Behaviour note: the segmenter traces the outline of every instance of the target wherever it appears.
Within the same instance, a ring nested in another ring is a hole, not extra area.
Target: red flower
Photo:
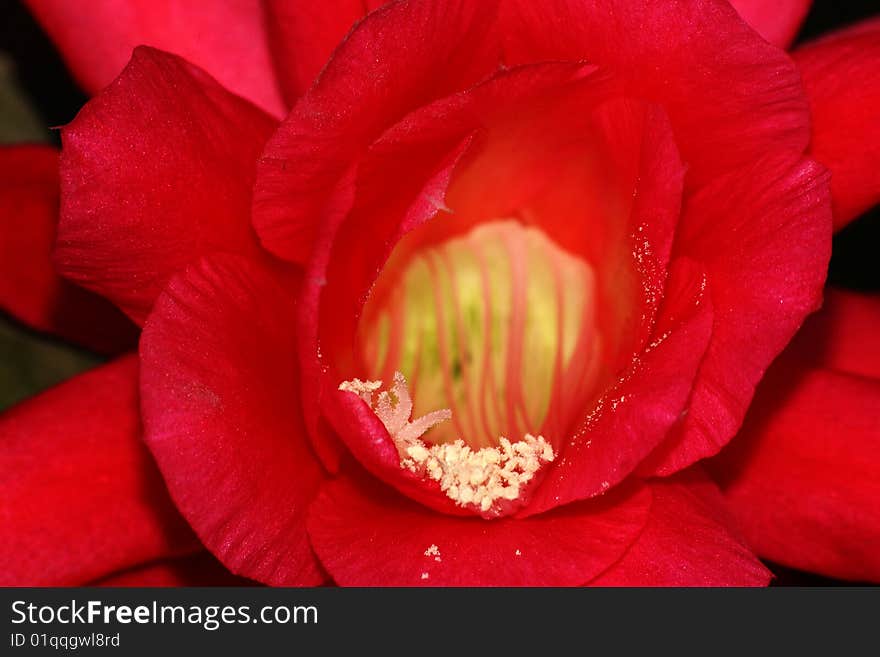
[[[876,21],[806,48],[792,60],[749,28],[726,3],[557,0],[548,3],[414,0],[391,3],[368,15],[324,60],[363,8],[360,2],[290,14],[290,4],[269,2],[269,41],[291,111],[281,123],[183,59],[152,48],[138,47],[126,69],[64,128],[55,263],[62,276],[110,300],[143,328],[139,351],[30,400],[0,418],[1,514],[9,539],[0,543],[9,583],[80,583],[205,546],[230,572],[270,584],[506,584],[765,585],[771,576],[752,553],[835,576],[880,579],[877,455],[880,352],[866,326],[880,311],[877,299],[838,294],[773,368],[740,437],[709,466],[724,496],[699,465],[734,438],[765,370],[821,301],[833,222],[838,228],[878,200],[880,184],[870,162],[880,146]],[[85,83],[97,88],[111,78],[123,43],[141,40],[175,49],[269,111],[281,112],[262,39],[249,38],[264,24],[250,3],[230,3],[221,13],[169,24],[176,2],[102,36],[97,59],[76,49],[84,29],[64,22],[64,3],[33,2]],[[28,214],[34,232],[19,230],[9,252],[38,253],[53,234],[54,152],[18,148],[0,161],[18,179],[0,217]],[[13,285],[0,302],[42,328],[71,334],[54,316],[49,298],[70,294],[45,268],[45,256],[20,265],[35,276],[26,296]],[[767,23],[759,3],[742,3],[742,12],[778,44],[791,40],[807,3],[794,2]],[[246,16],[236,47],[214,45],[191,27],[225,23]],[[188,582],[160,565],[115,582]],[[92,344],[117,349],[106,306],[87,315],[109,338]],[[868,94],[839,89],[840,70],[856,71]]]

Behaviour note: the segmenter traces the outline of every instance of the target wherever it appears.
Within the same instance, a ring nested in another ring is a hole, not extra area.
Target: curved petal
[[[507,0],[501,4],[501,19],[497,26],[504,44],[505,63],[509,65],[546,60],[585,60],[623,75],[634,95],[660,104],[669,115],[683,159],[688,166],[688,184],[695,188],[726,171],[752,163],[770,151],[800,156],[808,145],[809,117],[800,77],[793,63],[782,51],[766,42],[743,22],[726,0],[647,2],[640,0],[550,0],[539,3],[528,0]]]
[[[217,255],[190,267],[175,278],[158,300],[141,339],[141,385],[145,440],[155,456],[176,504],[207,546],[232,572],[271,584],[306,585],[323,581],[305,534],[305,510],[322,477],[320,467],[309,450],[301,420],[297,361],[293,334],[296,286],[283,274],[241,256]]]
[[[61,165],[61,214],[55,258],[61,274],[112,300],[140,324],[170,276],[202,255],[218,250],[255,254],[258,248],[248,219],[257,158],[276,122],[246,101],[224,90],[208,75],[178,57],[142,46],[117,80],[83,108],[74,121],[63,129]]]
[[[88,586],[117,587],[195,587],[218,586],[255,586],[255,582],[233,575],[208,552],[204,551],[192,555],[153,562],[128,569],[93,582]]]
[[[645,523],[651,498],[648,488],[642,486],[524,520],[507,519],[491,521],[474,518],[458,518],[432,512],[376,482],[343,476],[324,485],[309,514],[308,526],[310,539],[323,564],[338,584],[360,586],[509,586],[546,585],[567,586],[583,584],[616,560],[637,537]]]
[[[745,21],[760,34],[771,43],[786,49],[793,41],[811,6],[813,0],[731,0],[731,3]]]
[[[137,399],[137,358],[132,355],[79,376],[0,415],[0,525],[4,536],[0,543],[0,583],[8,586],[81,585],[110,573],[154,559],[188,553],[199,549],[197,540],[174,507],[146,449],[140,444]]]
[[[739,536],[730,529],[729,515],[716,487],[701,474],[688,471],[679,476],[651,483],[652,503],[646,527],[624,556],[608,570],[590,583],[594,586],[767,586],[772,576],[754,555]]]
[[[386,0],[326,0],[314,3],[293,3],[288,0],[267,0],[269,42],[284,95],[291,105],[303,93],[307,90],[326,63],[333,51],[356,23],[370,11],[384,4]]]
[[[470,0],[406,0],[388,5],[372,13],[337,49],[313,88],[302,97],[268,143],[262,157],[254,193],[254,224],[264,246],[280,257],[305,264],[310,256],[318,227],[324,221],[337,186],[372,141],[412,109],[469,86],[493,71],[497,64],[497,50],[488,38],[496,2],[474,2]]]
[[[598,494],[617,484],[633,471],[639,463],[662,440],[668,430],[681,416],[693,384],[693,379],[710,338],[713,318],[713,311],[703,268],[697,263],[680,259],[672,264],[669,282],[654,341],[634,360],[632,368],[600,398],[583,424],[570,439],[560,460],[553,465],[524,513],[530,515],[569,502]]]
[[[828,172],[810,161],[793,164],[785,158],[770,158],[709,184],[688,201],[676,240],[676,250],[700,261],[707,267],[715,316],[712,338],[695,381],[687,415],[644,466],[642,472],[666,475],[716,453],[739,429],[756,385],[768,366],[793,336],[807,315],[819,306],[830,254],[831,222],[828,198]]]
[[[59,197],[58,154],[54,148],[39,146],[20,146],[0,149],[0,228],[4,237],[0,243],[0,260],[4,269],[0,282],[0,308],[35,329],[54,334],[100,353],[117,353],[134,347],[137,340],[137,328],[109,302],[62,279],[55,271],[50,258],[57,226]]]
[[[75,76],[88,92],[97,93],[120,73],[136,46],[148,45],[177,54],[214,75],[224,86],[276,115],[283,115],[285,110],[272,69],[263,8],[260,0],[224,0],[208,4],[183,0],[89,0],[87,6],[65,0],[25,0],[27,4],[58,47]]]
[[[812,155],[830,170],[834,225],[837,230],[880,201],[880,178],[877,174],[877,162],[880,158],[880,123],[876,120],[880,111],[880,16],[799,48],[792,54],[803,76],[812,114]]]
[[[714,469],[728,502],[750,542],[759,554],[778,563],[834,577],[880,582],[880,457],[880,382],[823,370],[807,370],[794,377],[769,376],[762,388],[740,436],[720,457]]]
[[[880,297],[866,298],[835,294],[827,309],[809,322],[795,344],[776,362],[761,385],[739,437],[712,462],[712,470],[740,526],[758,554],[781,564],[838,578],[880,581],[880,377],[867,378],[858,374],[880,374],[876,357],[878,344],[876,318],[880,308]],[[865,339],[866,364],[852,360],[846,349],[858,350],[856,344],[841,351],[824,349],[831,339],[857,336]]]

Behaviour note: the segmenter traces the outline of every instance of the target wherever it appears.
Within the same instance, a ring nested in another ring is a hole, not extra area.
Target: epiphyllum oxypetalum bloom
[[[57,261],[62,273],[113,301],[145,328],[139,345],[143,433],[177,506],[202,541],[232,571],[272,584],[314,584],[329,576],[341,584],[765,584],[769,575],[729,525],[716,488],[691,465],[721,449],[739,427],[756,382],[818,300],[829,248],[828,176],[803,154],[810,138],[807,108],[798,72],[788,58],[755,35],[724,2],[660,3],[557,1],[543,3],[395,2],[362,21],[324,65],[318,49],[280,65],[285,88],[304,93],[281,125],[180,58],[140,48],[124,73],[65,129]],[[138,523],[138,536],[109,537],[105,553],[117,569],[142,559],[192,550],[192,537],[176,529],[165,497],[156,496],[156,517],[143,517],[144,500],[132,494],[115,516]],[[89,398],[127,391],[118,381],[136,376],[130,358],[89,375]],[[285,44],[336,42],[334,29],[310,31],[274,4],[277,32],[304,35]],[[70,541],[36,540],[25,522],[8,556],[36,547],[42,554]],[[755,495],[748,476],[724,483],[744,518]],[[136,462],[139,453],[120,449],[96,465],[100,475]],[[94,564],[69,563],[58,571],[64,581],[98,577]],[[37,402],[5,420],[18,436],[43,407]],[[54,403],[70,403],[79,387],[74,381],[53,394]],[[101,513],[90,500],[76,499],[77,518]],[[9,557],[22,579],[34,579],[34,568]],[[129,393],[117,406],[129,421],[133,399]]]

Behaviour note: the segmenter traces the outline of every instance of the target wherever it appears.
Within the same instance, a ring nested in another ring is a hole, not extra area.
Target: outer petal
[[[770,363],[791,338],[806,316],[818,307],[830,255],[830,212],[827,193],[828,177],[823,168],[809,161],[793,165],[784,158],[770,158],[711,183],[688,201],[677,238],[676,249],[706,264],[715,314],[712,338],[694,384],[688,414],[642,470],[666,475],[716,453],[739,429],[757,383]]]
[[[295,3],[288,0],[266,0],[270,44],[282,88],[286,99],[292,104],[312,83],[327,61],[333,51],[352,28],[354,24],[372,10],[384,4],[386,0],[325,0],[313,3]]]
[[[321,478],[321,470],[309,450],[302,426],[293,325],[295,287],[284,276],[239,256],[216,256],[202,261],[174,279],[158,301],[146,325],[141,343],[142,373],[142,406],[146,438],[177,504],[206,545],[232,572],[272,584],[316,584],[323,581],[305,535],[305,512]]]
[[[364,586],[426,586],[581,585],[616,560],[637,537],[646,520],[651,495],[645,487],[618,492],[601,499],[570,506],[545,515],[523,520],[506,519],[491,522],[476,518],[458,518],[432,512],[375,482],[342,478],[326,483],[309,514],[309,536],[322,562],[338,584]]]
[[[250,201],[257,156],[274,126],[273,120],[247,102],[227,92],[203,72],[175,56],[148,48],[138,48],[122,75],[100,95],[84,107],[75,120],[62,131],[64,146],[61,159],[62,201],[56,258],[60,273],[113,300],[133,318],[141,323],[170,276],[202,255],[217,250],[255,254],[257,247],[249,222]]]
[[[91,583],[90,586],[120,587],[179,587],[232,586],[255,586],[253,581],[233,575],[208,552],[204,551],[183,557],[161,560],[129,569]]]
[[[800,155],[807,146],[809,126],[808,110],[798,71],[782,51],[764,41],[744,23],[725,0],[650,0],[549,0],[538,3],[528,0],[507,0],[501,4],[502,20],[498,22],[507,65],[546,60],[585,60],[624,75],[634,95],[656,102],[669,114],[682,156],[689,168],[688,183],[695,187],[726,171],[753,162],[770,151]]]
[[[772,43],[786,49],[793,41],[812,4],[812,0],[731,0],[731,3],[739,13],[759,34]]]
[[[109,302],[62,279],[55,273],[50,257],[57,227],[59,195],[58,154],[53,148],[40,146],[23,146],[0,149],[0,224],[3,238],[0,242],[0,260],[4,269],[0,281],[0,307],[33,328],[55,334],[99,352],[114,353],[134,346],[137,339],[137,328]]]
[[[880,18],[876,18],[800,48],[793,55],[801,71],[812,111],[812,155],[832,172],[831,186],[835,229],[839,229],[880,201],[880,176],[877,171],[877,163],[880,158],[880,122],[876,119],[880,111]]]
[[[117,570],[162,557],[195,551],[199,543],[174,508],[147,452],[138,439],[137,358],[130,356],[71,380],[16,407],[0,417],[0,550],[0,584],[22,586],[83,584]]]
[[[66,0],[27,0],[28,5],[59,48],[74,74],[87,91],[97,93],[120,73],[135,46],[148,45],[172,52],[206,69],[228,88],[276,115],[283,115],[284,108],[273,73],[266,33],[265,18],[260,0],[223,0],[206,4],[184,0],[90,0],[86,6]]]
[[[859,293],[831,288],[826,288],[822,310],[809,318],[785,352],[787,362],[805,366],[818,367],[880,380],[880,341],[876,332],[880,324],[880,295]]]
[[[597,586],[766,586],[772,576],[736,534],[729,529],[728,514],[715,486],[699,473],[689,472],[685,475],[651,483],[653,500],[647,525],[637,540],[617,563],[590,584]]]
[[[852,369],[866,373],[878,365],[876,322],[855,330],[853,317],[869,318],[863,306],[873,305],[873,320],[880,311],[880,297],[869,300],[847,295],[834,295],[827,311],[810,321],[794,346],[775,364],[761,386],[743,429],[735,441],[712,464],[712,469],[737,520],[757,553],[778,563],[839,578],[880,581],[880,382],[880,378],[868,378],[843,372],[851,362],[846,353],[822,349],[832,338],[859,335],[867,339],[867,366],[857,362]],[[839,370],[826,369],[814,364],[817,354]],[[806,342],[812,343],[811,358],[807,358]]]

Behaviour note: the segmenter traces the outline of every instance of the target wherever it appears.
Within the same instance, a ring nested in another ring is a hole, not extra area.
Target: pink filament
[[[555,321],[555,345],[550,382],[549,398],[542,418],[530,416],[526,402],[530,384],[523,365],[532,355],[525,353],[527,325],[530,319],[529,297],[530,243],[526,227],[508,221],[496,228],[494,247],[503,249],[506,271],[492,271],[486,248],[485,232],[478,238],[474,234],[455,240],[455,247],[446,244],[420,251],[408,265],[419,262],[427,266],[429,290],[423,290],[433,298],[433,311],[443,398],[422,410],[451,409],[453,423],[433,429],[429,442],[443,442],[460,438],[475,448],[496,446],[501,436],[517,442],[526,434],[543,435],[558,448],[579,409],[593,396],[600,371],[591,274],[581,283],[585,286],[580,322],[565,322],[573,308],[566,308],[566,285],[572,284],[571,272],[552,250],[545,251],[552,275],[552,289],[545,290],[556,302],[551,316],[536,321]],[[403,339],[416,340],[412,372],[407,372],[414,400],[419,382],[433,372],[426,371],[424,349],[428,343],[421,320],[407,331],[407,322],[416,319],[408,315],[419,311],[408,303],[408,296],[421,290],[407,290],[404,272],[401,287],[385,297],[385,310],[372,316],[386,315],[390,321],[386,358],[376,365],[383,380],[389,380],[400,367],[405,352]],[[483,339],[468,334],[460,276],[456,276],[455,250],[464,244],[476,263],[482,302]],[[509,314],[504,341],[496,329],[495,305],[500,290],[493,289],[493,275],[509,277]],[[565,348],[568,326],[576,327],[578,333],[572,354],[566,359]],[[361,351],[377,362],[380,352],[371,346]],[[502,349],[499,372],[492,357],[495,349]]]

